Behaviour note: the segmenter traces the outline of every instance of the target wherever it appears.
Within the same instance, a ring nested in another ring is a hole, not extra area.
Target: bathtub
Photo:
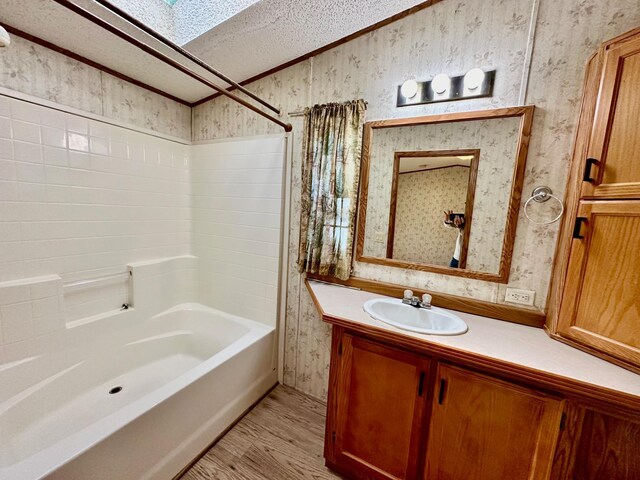
[[[277,382],[274,328],[197,304],[182,304],[147,319],[133,308],[112,315],[71,325],[55,346],[48,345],[47,351],[0,367],[0,480],[22,480],[44,478],[69,480],[112,479],[171,479]]]

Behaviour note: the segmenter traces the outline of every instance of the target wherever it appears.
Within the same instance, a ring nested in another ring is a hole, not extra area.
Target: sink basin
[[[436,307],[430,309],[418,308],[404,304],[401,299],[377,298],[368,301],[363,304],[364,311],[375,319],[402,329],[419,333],[437,335],[457,335],[465,333],[468,329],[467,325],[461,318],[446,310]]]

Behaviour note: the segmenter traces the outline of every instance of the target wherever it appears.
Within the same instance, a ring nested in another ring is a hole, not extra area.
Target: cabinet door
[[[341,368],[336,400],[335,442],[334,451],[335,463],[360,478],[375,479],[416,479],[420,430],[426,405],[427,381],[429,362],[419,356],[346,334],[342,337]]]
[[[585,167],[582,197],[623,198],[640,198],[640,46],[640,35],[636,35],[626,40],[608,47],[605,52],[603,73],[601,79],[595,116],[588,152],[588,159]]]
[[[554,449],[559,431],[563,405],[562,401],[532,390],[452,366],[439,365],[429,431],[424,480],[495,480],[499,479],[520,480],[547,479],[550,473]]]
[[[566,427],[561,436],[556,454],[556,464],[551,480],[636,480],[640,478],[640,419],[636,413],[616,411],[612,408],[602,411],[583,406],[574,406]]]
[[[633,366],[640,367],[640,248],[638,248],[640,236],[640,201],[583,201],[578,208],[578,218],[581,224],[576,227],[570,253],[566,284],[559,315],[558,331],[561,335],[619,359]]]

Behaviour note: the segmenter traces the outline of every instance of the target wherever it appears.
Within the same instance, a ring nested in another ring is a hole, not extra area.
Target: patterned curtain
[[[360,165],[362,134],[366,101],[360,100],[337,104],[317,105],[305,111],[305,125],[303,147],[301,215],[300,245],[298,261],[301,271],[332,276],[345,280],[350,277]]]

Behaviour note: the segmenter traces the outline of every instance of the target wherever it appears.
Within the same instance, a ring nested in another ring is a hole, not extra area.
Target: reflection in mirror
[[[503,282],[507,279],[519,206],[533,107],[515,107],[502,109],[373,122],[365,125],[365,142],[361,174],[361,188],[358,224],[357,261]]]
[[[387,258],[465,269],[469,234],[467,226],[471,224],[478,163],[480,150],[469,149],[430,151],[396,152],[394,162],[394,170],[391,189],[389,227],[387,239]]]

